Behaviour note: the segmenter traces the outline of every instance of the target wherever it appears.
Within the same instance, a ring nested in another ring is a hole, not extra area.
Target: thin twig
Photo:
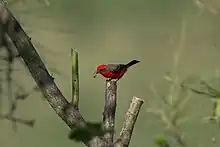
[[[152,84],[151,83],[150,88],[153,93],[156,99],[157,98],[161,98],[163,100],[164,104],[168,105],[169,107],[170,105],[166,98],[162,95],[160,95],[155,87],[155,86],[156,85]]]
[[[20,123],[26,125],[30,127],[33,127],[35,122],[35,120],[27,120],[15,117],[11,115],[0,115],[0,119],[5,119],[13,122],[16,128],[16,123]]]

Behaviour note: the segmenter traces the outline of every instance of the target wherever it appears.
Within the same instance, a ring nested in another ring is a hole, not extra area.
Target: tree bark
[[[103,121],[104,131],[106,131],[106,133],[104,135],[104,140],[109,144],[113,143],[114,137],[115,118],[116,109],[116,105],[117,97],[116,99],[117,93],[117,85],[116,81],[106,81],[105,96],[105,102],[103,116]]]
[[[77,109],[74,108],[64,97],[55,83],[54,84],[53,78],[49,73],[46,68],[40,57],[31,42],[31,38],[27,36],[27,35],[21,27],[19,23],[14,17],[9,10],[5,7],[4,3],[0,3],[0,23],[4,25],[6,32],[11,39],[13,43],[17,49],[20,56],[21,56],[30,72],[32,76],[50,105],[63,121],[71,128],[79,126],[85,126],[86,122]],[[98,137],[94,137],[90,140],[83,140],[83,142],[87,145],[92,147],[103,146],[105,145],[105,142]]]
[[[72,129],[75,127],[86,127],[87,123],[86,122],[80,113],[77,107],[75,107],[65,99],[65,98],[55,83],[53,77],[49,73],[36,50],[32,44],[31,39],[24,31],[19,23],[7,8],[3,2],[0,2],[0,27],[1,27],[0,31],[4,31],[6,36],[5,38],[8,43],[12,42],[14,45],[10,44],[10,47],[16,48],[19,55],[24,61],[29,71],[48,102],[53,109],[64,122]],[[127,147],[129,144],[134,126],[142,104],[144,100],[134,97],[127,112],[125,116],[124,124],[119,138],[113,144],[114,131],[110,133],[105,133],[104,138],[106,139],[102,139],[97,136],[90,137],[92,138],[82,140],[83,143],[90,147],[110,147],[114,146]],[[106,93],[105,106],[103,115],[103,119],[104,129],[114,129],[115,120],[116,102],[116,98],[117,86],[115,81],[111,81],[106,83]]]

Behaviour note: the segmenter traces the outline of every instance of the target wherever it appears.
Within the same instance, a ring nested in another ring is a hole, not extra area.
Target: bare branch
[[[86,126],[86,122],[85,121],[77,109],[72,106],[65,98],[58,88],[56,84],[54,83],[53,79],[50,75],[41,59],[33,45],[32,45],[30,37],[29,38],[21,27],[19,23],[14,17],[9,10],[5,7],[4,3],[0,3],[0,12],[4,12],[5,13],[0,13],[0,23],[4,24],[7,32],[13,43],[17,49],[19,54],[23,59],[31,74],[40,89],[51,106],[54,110],[63,120],[70,128],[73,128],[77,126]],[[87,145],[91,147],[104,146],[106,142],[102,141],[99,137],[92,137],[91,139],[87,140],[83,140],[83,142]]]
[[[18,53],[16,47],[15,46],[10,38],[6,32],[4,35],[4,44],[8,50],[10,50],[12,53],[13,57],[18,57]]]
[[[166,100],[164,96],[159,94],[158,90],[156,89],[154,84],[152,84],[151,83],[150,88],[153,93],[156,99],[157,98],[161,98],[163,100],[164,104],[168,105],[169,106],[170,106],[169,101],[168,103],[167,98]]]
[[[79,73],[78,58],[78,52],[72,49],[71,50],[72,67],[72,100],[71,104],[72,103],[74,107],[78,109],[79,101]]]
[[[26,34],[19,23],[11,13],[5,6],[4,3],[0,3],[0,24],[3,24],[6,32],[12,42],[17,50],[19,55],[23,59],[31,74],[44,96],[50,105],[62,120],[73,130],[76,128],[79,128],[84,131],[82,128],[86,128],[91,127],[91,130],[85,130],[86,132],[90,131],[94,134],[93,132],[98,132],[98,134],[103,134],[104,138],[103,140],[97,135],[90,135],[81,141],[90,147],[101,147],[120,146],[127,147],[129,144],[135,123],[137,119],[140,109],[143,103],[142,99],[134,97],[126,114],[122,130],[119,138],[114,144],[113,142],[115,121],[116,103],[116,99],[117,85],[116,81],[107,81],[106,84],[105,105],[103,115],[103,121],[104,133],[99,133],[100,129],[99,124],[90,123],[86,122],[80,113],[78,109],[78,103],[79,99],[75,98],[74,99],[73,103],[77,105],[76,107],[67,101],[55,83],[53,77],[49,73],[37,52],[31,42],[31,38]],[[1,116],[4,118],[15,121],[23,122],[22,120],[13,118],[8,116]],[[74,95],[79,98],[79,93],[76,92],[78,84],[74,85]],[[77,70],[78,70],[78,61],[75,62]],[[78,60],[78,57],[74,58]]]
[[[105,103],[103,115],[103,125],[104,129],[106,132],[104,136],[104,139],[108,144],[113,143],[114,133],[115,122],[116,104],[117,98],[116,100],[117,92],[117,82],[112,80],[113,81],[106,81],[105,96]]]
[[[135,123],[136,123],[137,118],[140,111],[140,109],[144,101],[142,99],[135,97],[134,96],[130,104],[129,109],[128,108],[126,115],[125,113],[125,118],[122,129],[120,133],[120,138],[115,142],[115,146],[118,147],[128,147],[130,142],[131,138]]]
[[[10,121],[12,121],[16,126],[16,123],[20,123],[26,125],[30,127],[33,127],[35,122],[35,120],[27,120],[15,117],[14,117],[11,115],[0,115],[0,119],[6,119]]]

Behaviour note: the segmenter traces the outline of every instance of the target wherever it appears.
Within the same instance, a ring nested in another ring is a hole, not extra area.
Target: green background
[[[121,79],[118,85],[118,104],[116,118],[116,130],[118,136],[123,121],[123,117],[133,96],[139,97],[145,100],[136,124],[133,134],[130,147],[154,147],[153,138],[157,135],[163,134],[164,128],[163,124],[158,117],[146,112],[147,108],[157,101],[154,97],[148,85],[155,83],[161,92],[165,92],[166,86],[161,77],[172,68],[172,61],[173,51],[177,48],[180,34],[181,23],[183,18],[187,24],[186,31],[186,37],[184,45],[184,53],[181,55],[180,70],[181,75],[196,75],[206,78],[214,76],[215,69],[219,68],[220,62],[219,53],[220,55],[220,16],[218,12],[220,9],[220,1],[216,0],[204,0],[204,4],[198,3],[201,1],[187,0],[51,0],[51,7],[46,7],[44,3],[33,0],[30,0],[25,3],[19,2],[9,6],[13,13],[20,22],[25,30],[32,39],[34,45],[45,63],[54,73],[55,80],[65,97],[70,100],[71,94],[71,67],[70,48],[74,48],[79,52],[80,72],[80,109],[83,116],[90,121],[97,121],[101,120],[104,100],[104,88],[105,82],[102,76],[98,76],[95,80],[92,75],[97,65],[101,63],[125,63],[133,59],[137,59],[141,61],[138,65],[129,69],[128,73]],[[29,119],[36,119],[36,123],[33,129],[18,123],[18,131],[14,133],[11,123],[6,120],[0,120],[0,127],[1,133],[0,142],[0,147],[47,147],[51,146],[56,147],[68,146],[83,147],[83,143],[75,143],[67,139],[69,129],[60,118],[56,115],[47,102],[42,100],[40,93],[34,92],[26,101],[19,101],[18,109],[16,112],[16,116]],[[190,147],[215,147],[220,145],[220,132],[216,126],[208,124],[202,122],[202,117],[211,114],[212,102],[204,97],[193,95],[185,112],[189,119],[181,125],[181,129],[184,134],[185,139]],[[19,70],[13,73],[13,80],[22,85],[26,90],[30,90],[35,84],[27,69],[20,62],[16,62],[13,67]],[[7,97],[5,97],[2,102],[3,112],[8,110]],[[214,144],[211,140],[214,135],[218,141]],[[55,69],[59,71],[54,72]]]

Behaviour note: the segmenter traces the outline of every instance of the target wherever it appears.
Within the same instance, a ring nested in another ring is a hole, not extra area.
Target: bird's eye
[[[102,69],[98,70],[100,71],[104,71],[103,67]]]

